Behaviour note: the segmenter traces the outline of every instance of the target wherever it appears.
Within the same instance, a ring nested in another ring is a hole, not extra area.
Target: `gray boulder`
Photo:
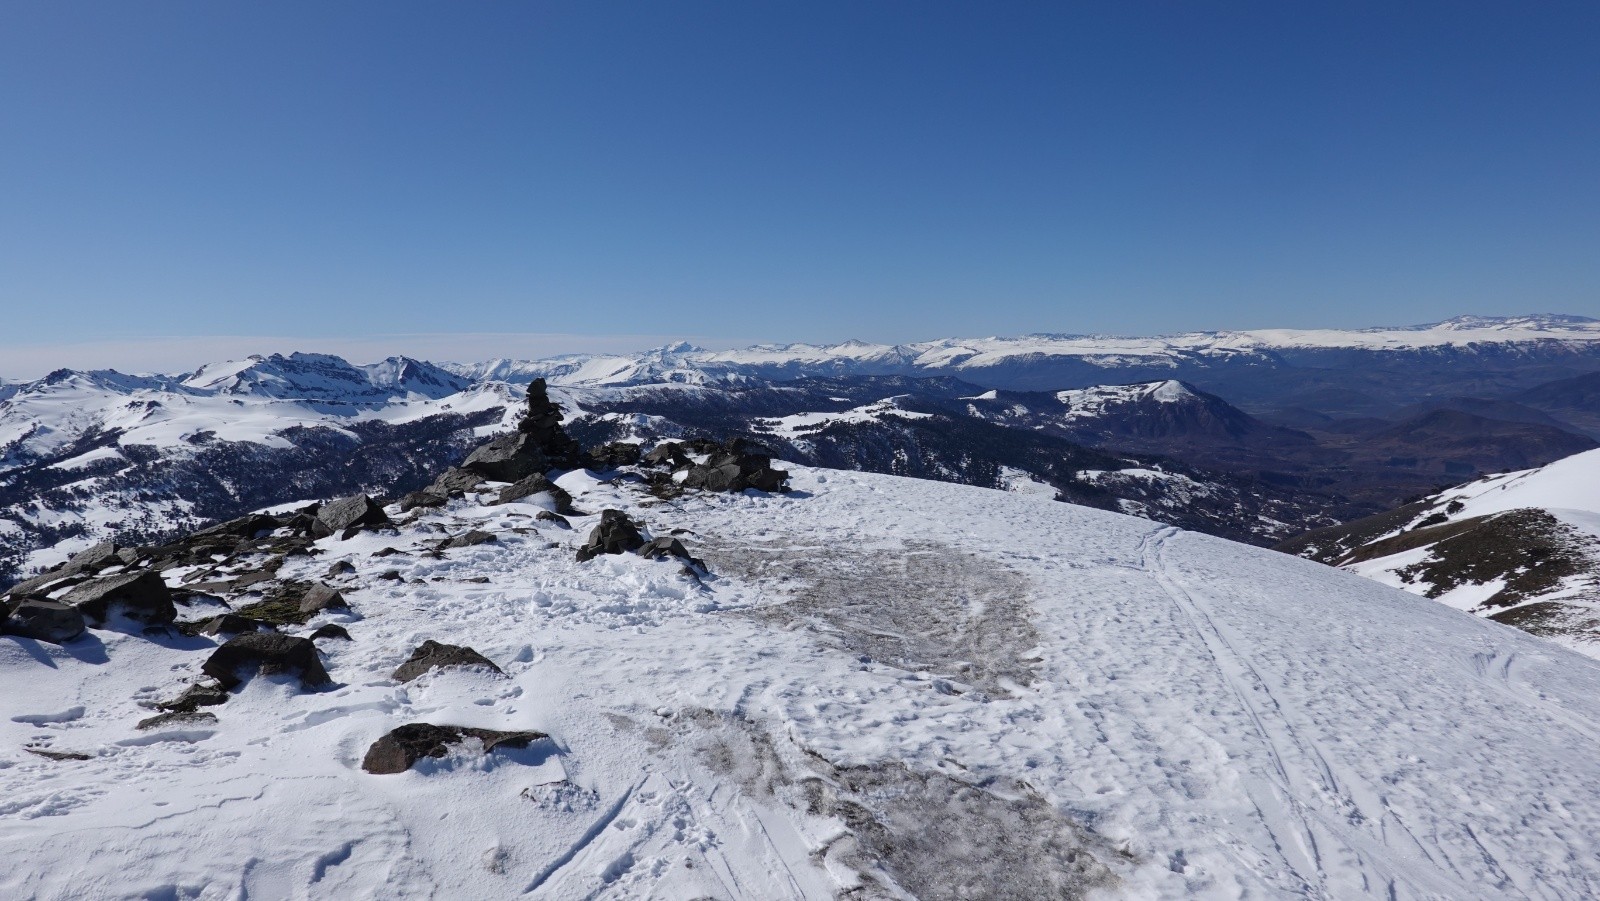
[[[113,541],[107,540],[93,546],[73,556],[69,561],[68,566],[78,570],[94,570],[108,565],[119,564],[123,562],[118,555],[121,549]]]
[[[217,649],[203,664],[202,671],[230,690],[255,675],[291,674],[297,676],[304,686],[314,688],[329,684],[331,680],[323,666],[314,644],[309,639],[281,634],[256,632],[236,636]]]
[[[164,625],[173,622],[176,617],[171,591],[158,573],[146,570],[97,578],[76,586],[61,599],[66,604],[77,608],[91,625],[103,625],[114,612],[147,625]]]
[[[448,505],[448,497],[444,494],[438,494],[424,490],[411,492],[403,496],[399,502],[399,506],[402,513],[409,512],[415,509],[436,509]]]
[[[544,733],[533,731],[503,731],[457,726],[443,726],[424,723],[410,723],[396,728],[373,743],[363,759],[362,768],[371,774],[393,774],[407,771],[422,758],[440,758],[449,753],[449,748],[472,737],[481,741],[485,754],[500,748],[523,748],[535,741],[548,738]]]
[[[299,605],[299,612],[304,613],[314,613],[330,609],[345,609],[349,606],[338,591],[326,585],[319,583],[307,591]]]
[[[205,726],[217,724],[218,719],[215,714],[207,711],[168,711],[139,721],[135,728],[139,730],[185,726]]]
[[[64,643],[80,636],[86,629],[85,618],[78,609],[60,602],[43,598],[26,597],[12,611],[9,618],[0,616],[0,631],[15,635],[58,644]]]
[[[544,472],[552,468],[551,462],[532,436],[522,433],[513,433],[498,437],[474,450],[463,463],[462,468],[494,481],[515,482],[534,474]]]
[[[352,635],[343,627],[333,623],[327,623],[317,629],[308,636],[310,640],[315,641],[326,639],[336,639],[348,641],[353,641]]]
[[[644,544],[638,551],[639,555],[649,559],[672,557],[699,564],[698,560],[692,556],[678,538],[664,536],[655,538]]]
[[[447,497],[459,496],[473,489],[486,480],[484,476],[476,472],[460,468],[452,467],[437,477],[423,492],[431,495]]]
[[[503,504],[521,500],[542,493],[551,495],[559,511],[566,511],[571,509],[572,498],[566,491],[553,483],[542,473],[535,473],[501,490],[495,503]]]
[[[228,699],[228,694],[222,687],[214,682],[209,680],[193,684],[174,700],[160,703],[156,706],[163,711],[193,711],[203,706],[212,706],[224,704]]]
[[[477,666],[485,667],[497,673],[504,673],[497,665],[470,647],[448,645],[431,640],[427,640],[414,650],[410,658],[394,672],[393,678],[402,683],[410,682],[432,669],[452,667]]]
[[[318,531],[325,535],[341,533],[354,528],[371,528],[390,524],[382,507],[366,494],[358,494],[336,500],[322,506],[317,515]]]
[[[495,543],[499,540],[494,534],[484,531],[475,529],[451,538],[441,543],[438,549],[443,550],[462,548],[485,544]]]
[[[609,509],[602,512],[600,523],[592,529],[583,547],[579,549],[577,556],[579,562],[586,561],[601,554],[617,554],[634,551],[644,545],[645,541],[637,527],[622,511]]]

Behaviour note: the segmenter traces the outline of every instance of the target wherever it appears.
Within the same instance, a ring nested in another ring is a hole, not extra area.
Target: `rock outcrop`
[[[585,543],[578,551],[577,558],[580,563],[602,554],[619,554],[638,550],[645,542],[637,527],[621,510],[607,509],[602,512],[600,522],[591,531]]]
[[[77,638],[85,631],[86,623],[83,614],[72,606],[46,598],[24,597],[10,612],[9,616],[4,615],[4,610],[0,607],[0,632],[58,644]]]
[[[389,525],[389,520],[382,507],[366,494],[358,494],[330,502],[322,506],[316,514],[317,532],[323,536],[343,533],[352,528],[373,528]]]
[[[393,678],[400,683],[410,682],[431,670],[439,668],[478,666],[485,667],[496,673],[504,673],[497,665],[472,648],[445,644],[431,640],[427,640],[414,650],[410,658],[394,672]]]
[[[396,728],[373,743],[364,757],[361,768],[372,774],[393,774],[405,772],[423,758],[440,758],[447,755],[451,746],[458,745],[469,739],[478,739],[485,753],[491,753],[499,748],[524,748],[533,742],[547,738],[544,733],[533,731],[503,731],[457,726],[411,723]]]
[[[91,626],[104,625],[115,614],[146,625],[165,625],[174,621],[176,614],[171,591],[159,574],[148,570],[143,570],[96,578],[78,585],[61,598],[64,603],[77,609]]]
[[[202,672],[215,679],[226,688],[233,689],[255,675],[269,675],[288,674],[297,676],[303,685],[309,688],[318,688],[331,682],[314,645],[309,639],[276,633],[255,632],[236,636],[220,647],[202,666]]]

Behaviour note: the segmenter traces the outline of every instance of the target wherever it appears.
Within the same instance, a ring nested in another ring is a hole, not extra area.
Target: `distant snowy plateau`
[[[398,357],[364,366],[320,354],[264,355],[167,376],[62,370],[31,382],[0,382],[0,586],[41,637],[0,636],[0,898],[659,899],[1600,898],[1600,320],[1533,315],[1374,330],[1220,332],[1156,338],[1061,336],[705,351],[683,344],[637,354],[441,365]],[[714,478],[747,479],[767,458],[697,440],[638,459],[664,441],[739,435],[765,448],[789,475],[788,491],[712,490]],[[547,474],[495,474],[512,435],[544,435]],[[580,450],[523,409],[527,384],[543,378]],[[254,642],[250,666],[219,665],[213,655]],[[178,604],[139,620],[153,592]],[[72,639],[72,609],[91,621]]]

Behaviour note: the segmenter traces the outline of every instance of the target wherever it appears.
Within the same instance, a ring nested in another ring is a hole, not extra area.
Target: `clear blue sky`
[[[105,2],[14,0],[0,6],[0,345],[195,335],[354,337],[376,333],[540,332],[762,340],[893,340],[1038,331],[1168,332],[1193,328],[1397,324],[1471,313],[1550,311],[1600,315],[1600,3],[1348,2],[837,3]]]

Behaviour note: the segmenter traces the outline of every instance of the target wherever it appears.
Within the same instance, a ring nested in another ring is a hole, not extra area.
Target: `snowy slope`
[[[309,694],[260,678],[218,711],[216,724],[136,732],[142,703],[172,696],[197,672],[213,643],[102,632],[65,648],[0,637],[0,855],[0,896],[8,898],[833,898],[853,888],[864,898],[1579,898],[1600,895],[1600,664],[1517,632],[1323,566],[1110,513],[947,484],[797,468],[790,496],[687,496],[661,503],[626,481],[603,482],[580,472],[559,479],[582,509],[625,508],[659,535],[676,529],[717,575],[700,586],[672,564],[625,556],[574,563],[573,548],[596,516],[567,529],[533,518],[538,506],[455,503],[393,533],[319,542],[321,556],[290,558],[281,576],[319,579],[333,560],[350,559],[358,572],[341,583],[355,611],[318,618],[346,623],[356,641],[320,645],[337,688]],[[375,737],[412,720],[543,731],[552,737],[521,752],[460,753],[403,775],[369,776],[357,764]],[[444,670],[402,687],[388,676],[421,639],[472,645],[507,671]],[[500,542],[426,557],[418,545],[474,526],[496,532]],[[22,751],[26,743],[89,757],[51,761]]]
[[[1344,568],[1380,582],[1430,597],[1453,607],[1524,628],[1600,658],[1600,451],[1587,451],[1535,469],[1487,476],[1387,513],[1314,532],[1280,545],[1280,549]]]
[[[1453,521],[1523,508],[1543,509],[1572,524],[1600,537],[1600,449],[1574,455],[1539,468],[1487,477],[1441,493],[1433,507],[1452,508],[1458,501],[1460,506],[1445,513]]]

